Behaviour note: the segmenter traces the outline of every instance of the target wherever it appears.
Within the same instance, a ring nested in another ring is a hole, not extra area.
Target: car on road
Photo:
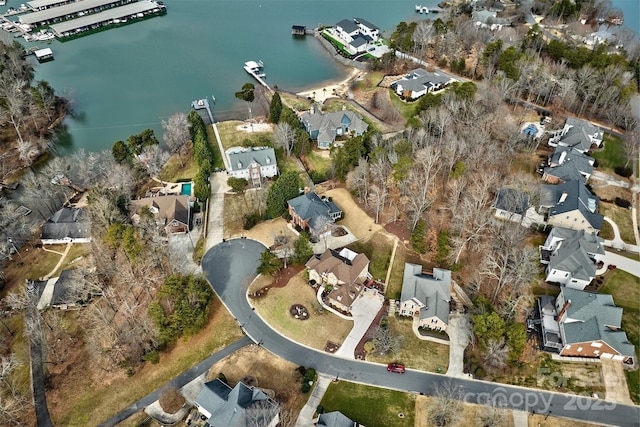
[[[405,369],[404,365],[393,363],[389,364],[388,363],[387,370],[388,372],[399,373],[405,374]]]

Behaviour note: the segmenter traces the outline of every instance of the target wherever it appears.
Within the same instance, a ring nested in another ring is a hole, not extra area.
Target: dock
[[[213,114],[212,113],[209,102],[207,98],[192,101],[191,105],[194,110],[205,109],[211,121],[215,136],[217,141],[218,147],[222,157],[225,168],[227,171],[231,170],[228,159],[225,153]],[[212,96],[213,101],[215,102],[215,97]]]
[[[27,6],[33,11],[38,11],[60,6],[66,4],[74,2],[79,0],[34,0],[26,2]]]
[[[256,61],[246,61],[244,67],[245,71],[253,77],[263,86],[270,91],[272,90],[264,80],[266,78],[266,74],[263,71],[263,65],[262,61],[254,62]]]
[[[52,50],[49,48],[43,48],[45,49],[40,49],[36,50],[33,52],[37,60],[41,63],[53,60],[54,59]]]
[[[306,26],[294,25],[292,27],[292,35],[297,36],[305,36],[307,33]]]
[[[125,4],[130,3],[130,0],[82,0],[40,10],[22,15],[19,18],[20,22],[35,27],[52,24],[87,15],[101,12],[108,9]]]

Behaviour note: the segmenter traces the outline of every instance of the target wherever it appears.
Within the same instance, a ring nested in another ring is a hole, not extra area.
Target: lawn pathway
[[[67,243],[64,253],[60,253],[55,251],[51,251],[49,252],[54,252],[60,254],[61,256],[58,262],[54,268],[43,278],[47,280],[52,277],[61,266],[70,250],[72,245],[72,243]]]

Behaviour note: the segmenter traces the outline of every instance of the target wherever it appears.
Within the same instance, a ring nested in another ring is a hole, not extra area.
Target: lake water
[[[216,99],[214,112],[219,119],[248,116],[246,105],[234,97],[234,92],[251,79],[242,68],[246,60],[263,60],[268,83],[290,91],[297,91],[345,77],[348,71],[331,59],[330,55],[313,37],[295,38],[290,35],[291,25],[306,25],[309,29],[321,24],[331,25],[345,18],[362,17],[388,32],[401,22],[428,17],[415,13],[415,4],[433,7],[439,0],[271,0],[166,0],[167,15],[62,43],[54,41],[51,45],[56,60],[36,67],[36,78],[49,81],[58,92],[74,102],[75,117],[68,118],[65,122],[68,133],[60,138],[63,152],[72,152],[81,147],[91,151],[109,149],[115,141],[150,127],[161,138],[161,120],[178,111],[188,111],[192,100],[214,95]],[[625,24],[637,32],[640,25],[638,0],[612,0],[613,5],[625,12]]]
[[[398,22],[427,16],[415,13],[415,0],[332,0],[328,1],[306,0],[167,0],[167,15],[62,43],[54,41],[51,45],[55,57],[54,61],[37,66],[36,78],[47,80],[61,94],[73,100],[76,117],[66,119],[68,134],[62,140],[63,152],[71,152],[81,147],[93,152],[110,148],[115,141],[148,128],[155,130],[158,137],[162,135],[161,120],[178,111],[188,111],[192,100],[214,95],[216,99],[214,114],[219,118],[248,115],[247,107],[233,96],[245,82],[252,81],[243,69],[244,61],[263,60],[268,83],[289,91],[298,91],[326,81],[344,78],[349,70],[336,63],[314,37],[297,38],[291,37],[291,26],[295,24],[312,28],[320,24],[334,24],[345,18],[360,17],[373,23],[383,30],[393,30]],[[420,2],[426,6],[434,6],[439,0]]]

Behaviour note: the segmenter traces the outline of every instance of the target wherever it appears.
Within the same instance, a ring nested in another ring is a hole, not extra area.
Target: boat
[[[261,78],[266,78],[266,74],[263,71],[263,63],[261,60],[257,62],[255,61],[249,61],[245,62],[244,68],[246,72],[256,77]]]

